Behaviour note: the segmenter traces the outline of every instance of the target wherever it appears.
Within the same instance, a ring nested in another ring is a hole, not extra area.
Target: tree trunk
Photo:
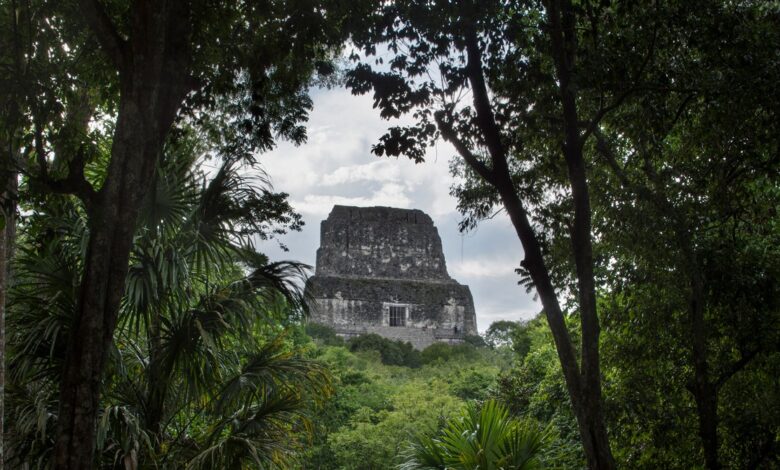
[[[684,270],[687,271],[691,290],[689,313],[691,333],[691,355],[694,374],[693,380],[689,388],[694,397],[696,403],[699,423],[699,434],[702,444],[706,467],[710,470],[716,470],[720,469],[718,453],[718,412],[717,408],[718,396],[718,389],[709,369],[706,322],[704,316],[705,303],[704,292],[704,283],[699,267],[698,260],[688,226],[672,206],[672,212],[675,216],[676,235],[685,263]]]
[[[716,388],[713,384],[706,380],[700,382],[702,373],[697,366],[695,373],[696,377],[692,392],[696,403],[699,420],[699,435],[702,442],[706,467],[711,470],[716,470],[720,469],[718,453],[718,444],[717,427],[718,423],[717,406],[717,393]]]
[[[599,360],[599,327],[596,309],[592,253],[590,234],[590,208],[584,162],[580,145],[573,96],[564,95],[564,121],[571,125],[566,126],[564,153],[568,166],[575,212],[575,222],[572,237],[572,249],[577,264],[582,330],[582,370],[578,364],[573,345],[537,237],[512,181],[508,166],[506,150],[502,142],[500,132],[491,108],[481,64],[481,53],[475,31],[470,27],[465,38],[468,59],[467,72],[473,95],[478,124],[491,157],[492,169],[485,167],[459,142],[455,146],[467,162],[497,190],[525,251],[523,265],[528,271],[540,296],[555,343],[567,387],[577,419],[583,445],[590,469],[611,469],[615,467],[601,410],[601,390]],[[458,141],[451,129],[444,129],[443,134],[448,140]]]
[[[612,171],[618,178],[623,186],[632,190],[656,207],[660,214],[668,216],[671,220],[676,243],[680,254],[679,263],[673,267],[688,278],[690,292],[689,296],[688,317],[690,324],[690,337],[691,359],[694,375],[687,388],[696,402],[700,437],[704,454],[706,467],[711,470],[719,469],[717,425],[718,421],[717,403],[718,399],[718,381],[713,378],[709,369],[707,330],[704,314],[705,308],[704,282],[691,234],[692,230],[683,214],[671,203],[664,190],[664,183],[647,160],[644,166],[644,172],[651,184],[633,183],[620,166],[615,155],[604,136],[597,133],[597,150],[603,155]]]
[[[523,267],[529,272],[542,304],[553,337],[569,395],[571,399],[589,468],[594,469],[611,469],[615,467],[600,406],[600,381],[595,394],[584,385],[585,380],[581,374],[572,343],[558,299],[550,279],[549,272],[543,258],[540,246],[521,203],[513,189],[501,191],[502,201],[522,243],[524,251]]]
[[[5,383],[5,315],[6,293],[8,284],[7,275],[7,259],[6,257],[8,240],[7,225],[0,232],[0,470],[4,469],[4,427]],[[4,213],[2,223],[8,224],[10,222]]]
[[[18,159],[16,150],[11,142],[2,142],[3,148],[8,150],[7,155],[8,159],[4,162],[4,166],[0,168],[0,221],[2,222],[0,230],[0,470],[4,469],[5,449],[4,445],[5,405],[5,370],[6,356],[5,319],[8,288],[11,284],[11,263],[16,232],[16,222],[15,217],[16,213],[18,185],[17,178],[17,172],[14,166]]]
[[[5,310],[9,281],[10,247],[13,242],[13,227],[15,223],[13,215],[13,209],[11,203],[11,195],[8,191],[4,191],[0,197],[0,222],[5,225],[0,230],[0,470],[4,469],[4,441],[5,377]]]
[[[15,79],[9,87],[8,102],[10,106],[4,109],[6,114],[2,119],[4,126],[0,131],[0,201],[0,470],[4,469],[5,455],[5,420],[6,334],[5,325],[7,296],[12,277],[11,267],[16,235],[16,216],[18,196],[18,170],[17,166],[20,161],[18,137],[21,128],[20,121],[20,102],[27,72],[26,58],[23,53],[21,27],[29,13],[29,6],[21,10],[14,1],[11,5],[13,14],[9,15],[11,21],[10,34],[11,54],[13,66],[11,75]]]
[[[165,368],[161,358],[162,354],[161,323],[159,316],[155,316],[150,320],[149,343],[149,363],[147,375],[146,414],[146,426],[149,431],[159,438],[162,431],[161,424],[163,417],[165,401],[167,394],[169,381],[170,371]],[[153,444],[155,445],[159,444],[159,440]]]
[[[102,374],[116,323],[123,294],[137,216],[142,199],[151,180],[162,143],[144,128],[142,115],[136,103],[123,99],[112,151],[112,160],[106,181],[89,214],[90,237],[81,287],[78,312],[72,326],[61,386],[59,424],[55,457],[56,469],[90,468],[92,462]]]
[[[599,344],[600,329],[597,311],[591,235],[591,210],[585,162],[582,150],[583,144],[580,133],[574,82],[577,46],[576,15],[571,0],[550,0],[545,3],[549,22],[548,29],[560,94],[563,122],[563,151],[567,166],[574,211],[574,219],[571,233],[572,249],[576,265],[582,336],[581,344],[582,352],[582,409],[578,410],[581,434],[586,433],[593,446],[590,452],[586,451],[589,467],[593,469],[614,469],[615,465],[601,408],[601,386]]]
[[[81,284],[78,308],[71,327],[60,390],[60,405],[54,457],[55,468],[59,470],[90,469],[94,464],[95,436],[103,371],[112,341],[126,280],[136,223],[141,204],[151,185],[166,136],[172,125],[178,109],[193,83],[189,75],[191,54],[189,48],[189,3],[185,1],[139,2],[134,9],[130,42],[123,42],[96,1],[84,0],[82,4],[86,18],[106,52],[118,68],[120,79],[120,104],[107,175],[100,191],[88,202],[90,236]]]
[[[112,158],[107,178],[89,214],[90,237],[81,288],[79,310],[72,326],[61,386],[59,425],[55,457],[57,469],[77,469],[89,468],[92,461],[102,375],[108,351],[111,345],[125,285],[136,222],[141,203],[153,179],[157,161],[162,148],[164,136],[173,121],[173,112],[159,120],[152,117],[161,114],[151,107],[137,105],[150,99],[127,99],[123,97],[112,150]]]

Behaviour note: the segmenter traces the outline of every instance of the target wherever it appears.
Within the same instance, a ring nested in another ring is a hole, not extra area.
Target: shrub
[[[479,355],[476,349],[472,344],[466,343],[451,345],[446,343],[436,342],[421,352],[421,359],[423,364],[428,364],[440,360],[445,362],[455,358],[461,360],[465,359],[470,360],[474,359]]]
[[[353,338],[348,341],[348,346],[351,351],[379,351],[382,363],[388,365],[393,365],[410,367],[415,368],[420,367],[421,363],[420,352],[415,350],[409,342],[405,342],[384,338],[376,334],[368,334]]]
[[[492,371],[484,371],[473,368],[461,372],[460,376],[452,383],[451,390],[454,395],[465,400],[472,400],[485,401],[491,394],[491,389],[495,382],[495,373]]]
[[[474,335],[466,335],[464,338],[464,343],[469,344],[477,348],[489,347],[488,346],[484,338],[481,335],[478,334]]]
[[[461,416],[447,421],[444,427],[434,433],[419,433],[405,453],[405,462],[398,467],[404,470],[426,470],[434,468],[443,468],[455,470],[487,469],[492,468],[533,469],[543,468],[542,455],[550,447],[551,435],[549,428],[541,428],[532,420],[520,420],[511,416],[508,409],[502,404],[491,400],[478,407],[475,403],[471,403],[462,411]]]
[[[344,346],[344,339],[337,335],[334,329],[328,326],[314,323],[306,323],[305,330],[308,335],[319,344],[327,346]]]

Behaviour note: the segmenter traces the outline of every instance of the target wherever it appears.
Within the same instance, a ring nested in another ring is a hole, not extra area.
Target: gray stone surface
[[[376,333],[389,338],[411,342],[419,350],[437,341],[460,342],[466,334],[477,334],[474,306],[469,288],[456,282],[448,275],[438,232],[429,216],[421,211],[380,207],[366,208],[335,206],[329,216],[321,225],[321,245],[317,252],[316,274],[307,283],[306,292],[312,299],[312,321],[334,327],[341,336],[350,337],[366,333]],[[390,326],[390,307],[402,307],[405,314],[403,326]]]

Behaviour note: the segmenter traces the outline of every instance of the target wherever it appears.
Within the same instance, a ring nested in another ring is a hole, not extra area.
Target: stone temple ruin
[[[311,321],[333,327],[339,335],[347,338],[373,332],[387,338],[408,341],[417,349],[422,349],[437,341],[456,343],[463,341],[465,335],[477,334],[475,313],[472,296],[468,287],[460,284],[448,275],[439,234],[430,217],[421,211],[383,207],[349,207],[336,205],[321,226],[321,242],[317,254],[315,275],[307,282],[306,289],[311,301]]]

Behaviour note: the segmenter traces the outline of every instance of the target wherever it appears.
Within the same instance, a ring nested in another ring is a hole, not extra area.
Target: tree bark
[[[5,111],[4,128],[0,130],[0,190],[0,218],[2,222],[0,230],[0,470],[4,469],[5,455],[5,412],[6,330],[5,325],[7,297],[12,277],[11,262],[15,245],[16,231],[16,218],[18,195],[18,164],[21,160],[18,139],[21,126],[20,102],[27,74],[27,66],[22,46],[22,34],[20,34],[20,24],[29,13],[28,8],[19,9],[16,2],[12,2],[11,7],[14,14],[10,15],[11,24],[9,28],[12,60],[14,83],[8,96],[10,106]]]
[[[467,74],[472,91],[477,118],[477,123],[489,152],[492,168],[488,167],[476,159],[441,118],[436,120],[444,138],[452,142],[470,166],[497,190],[524,249],[523,265],[530,275],[540,297],[553,336],[569,394],[571,398],[589,467],[593,469],[611,469],[615,467],[601,410],[601,390],[599,360],[599,328],[595,297],[595,287],[590,230],[590,206],[584,161],[580,144],[573,91],[562,87],[565,134],[564,154],[568,167],[574,205],[575,221],[572,236],[572,249],[576,260],[582,330],[582,369],[578,364],[574,348],[541,249],[538,239],[512,181],[508,165],[507,154],[490,104],[481,63],[481,55],[475,30],[471,29],[466,31]]]
[[[592,469],[610,469],[615,468],[600,407],[600,381],[595,386],[599,387],[594,393],[592,386],[588,389],[587,378],[580,371],[571,339],[565,324],[564,316],[550,279],[549,271],[543,258],[540,246],[519,200],[514,192],[500,190],[502,201],[522,242],[524,253],[523,267],[529,272],[542,302],[545,314],[553,336],[564,375],[567,390],[570,395],[588,465]]]
[[[0,169],[2,189],[0,196],[0,218],[4,225],[0,231],[0,470],[4,468],[5,449],[4,445],[5,401],[5,354],[6,350],[5,331],[5,321],[7,294],[10,283],[10,265],[15,239],[15,226],[17,173],[10,168]],[[8,157],[14,157],[13,152]]]
[[[60,405],[54,459],[56,469],[89,469],[94,465],[95,429],[98,414],[102,375],[118,317],[120,303],[123,296],[136,223],[141,204],[151,184],[167,133],[184,98],[191,89],[188,10],[188,1],[137,2],[134,6],[130,42],[122,41],[97,1],[83,0],[82,5],[86,19],[104,49],[118,69],[120,78],[120,102],[109,167],[102,187],[87,204],[90,234],[77,311],[71,327],[60,390]]]
[[[80,295],[79,308],[73,323],[64,367],[60,398],[59,428],[56,447],[56,468],[64,469],[89,468],[92,462],[101,381],[107,353],[110,348],[124,286],[140,199],[154,169],[153,160],[159,151],[151,141],[145,146],[142,141],[131,142],[131,137],[144,136],[123,119],[121,109],[111,160],[123,161],[122,171],[111,172],[90,215],[90,237]]]
[[[4,228],[0,234],[0,470],[4,469],[4,427],[5,383],[5,312],[7,281],[7,263],[6,258],[7,248],[7,232]],[[8,223],[7,217],[4,217],[4,223]]]
[[[154,436],[160,437],[162,430],[161,425],[163,417],[165,402],[168,390],[170,371],[162,362],[162,351],[161,322],[159,316],[155,316],[150,320],[149,343],[149,363],[147,375],[146,414],[146,426]],[[158,445],[157,441],[154,445]]]
[[[548,16],[548,29],[560,94],[563,119],[563,151],[567,165],[574,210],[574,219],[571,234],[573,252],[577,271],[578,291],[582,331],[583,420],[587,429],[580,425],[580,431],[589,433],[594,446],[591,453],[586,452],[590,468],[610,469],[615,467],[601,408],[601,382],[599,356],[599,343],[600,329],[597,311],[591,235],[591,210],[585,163],[582,148],[584,143],[580,133],[576,100],[576,91],[574,84],[577,44],[575,11],[570,0],[550,0],[545,3]]]
[[[676,268],[687,276],[689,292],[688,319],[690,323],[691,339],[690,343],[692,364],[694,373],[693,378],[688,388],[694,398],[697,408],[699,431],[706,467],[710,470],[720,470],[720,463],[718,455],[718,437],[717,433],[718,419],[717,403],[718,399],[718,388],[710,370],[708,355],[708,333],[704,314],[706,301],[704,291],[704,281],[692,235],[692,229],[685,217],[670,201],[664,189],[664,183],[646,158],[644,170],[653,188],[645,190],[655,205],[672,219],[672,227],[680,254],[680,263]]]
[[[693,380],[689,387],[696,403],[699,422],[699,434],[702,444],[706,467],[710,470],[721,469],[718,454],[718,438],[717,434],[718,418],[717,404],[718,398],[718,390],[709,367],[707,329],[704,314],[705,304],[704,285],[689,226],[667,198],[661,196],[673,218],[675,234],[684,264],[683,270],[687,275],[690,284],[689,315],[691,338],[691,355],[694,374]]]

